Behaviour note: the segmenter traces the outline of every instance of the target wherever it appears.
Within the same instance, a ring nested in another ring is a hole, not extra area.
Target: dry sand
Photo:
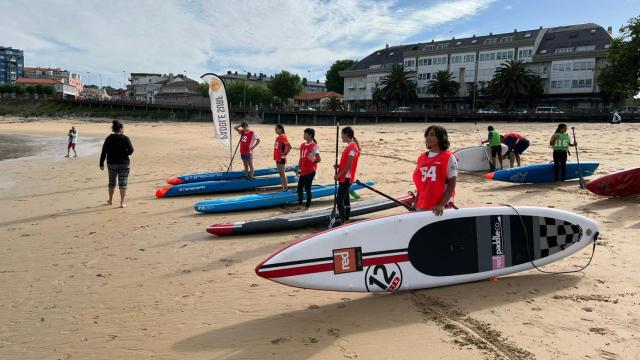
[[[107,174],[98,169],[98,153],[85,154],[81,138],[78,159],[64,159],[65,147],[58,155],[0,162],[1,183],[0,194],[0,359],[342,359],[587,359],[640,359],[640,198],[605,199],[579,189],[577,181],[545,185],[518,185],[487,181],[478,174],[460,174],[456,202],[461,206],[508,204],[550,206],[586,215],[600,222],[602,236],[592,264],[583,274],[549,275],[531,271],[490,281],[427,290],[378,295],[293,289],[256,277],[254,266],[286,244],[318,229],[312,229],[230,238],[211,237],[204,230],[210,223],[263,216],[288,210],[276,209],[213,216],[194,213],[193,202],[213,196],[154,199],[154,191],[171,175],[225,168],[229,152],[212,139],[210,123],[125,123],[125,131],[134,144],[127,209],[105,205]],[[409,190],[412,170],[423,145],[424,124],[380,124],[354,127],[364,149],[359,168],[360,178],[375,181],[380,189],[393,194]],[[581,161],[600,161],[599,175],[640,164],[640,132],[637,124],[568,124],[577,127]],[[0,119],[0,133],[65,137],[69,127],[74,124],[83,137],[106,137],[110,122],[6,118]],[[533,144],[523,157],[526,164],[551,161],[551,152],[547,144],[556,124],[497,123],[497,131],[516,131],[529,137]],[[331,182],[335,127],[317,127],[323,159],[316,184]],[[474,124],[448,124],[453,150],[479,143]],[[263,140],[256,161],[257,167],[271,167],[271,145],[275,137],[271,124],[254,126]],[[548,270],[572,270],[587,262],[591,249],[549,266]],[[286,126],[287,134],[295,146],[302,142],[303,127]],[[374,198],[372,192],[362,192],[364,198]],[[329,199],[314,206],[331,205]]]

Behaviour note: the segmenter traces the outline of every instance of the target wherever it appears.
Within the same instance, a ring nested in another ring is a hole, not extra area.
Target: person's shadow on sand
[[[390,295],[373,295],[351,301],[347,301],[285,313],[238,323],[190,337],[174,344],[174,349],[181,352],[204,352],[216,358],[235,359],[268,358],[306,359],[334,344],[339,338],[365,332],[369,332],[431,321],[447,331],[447,326],[462,320],[466,315],[464,311],[471,312],[521,301],[533,302],[535,298],[576,286],[583,276],[575,274],[569,275],[537,275],[503,277],[497,282],[486,281],[434,289],[406,292]],[[456,307],[455,303],[462,293],[468,298],[473,293],[474,302],[462,309]],[[487,335],[496,334],[495,329],[488,329]],[[353,354],[344,353],[345,358],[353,358]],[[414,310],[409,314],[405,313],[408,309]],[[500,352],[510,352],[507,348]]]

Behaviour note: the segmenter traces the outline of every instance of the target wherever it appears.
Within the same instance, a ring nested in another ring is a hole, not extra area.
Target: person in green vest
[[[496,170],[498,160],[500,160],[500,165],[501,169],[503,168],[501,155],[502,146],[499,132],[496,131],[493,126],[488,126],[488,136],[487,140],[481,142],[481,144],[489,143],[491,148],[491,152],[490,171],[492,172]]]
[[[578,143],[571,143],[570,137],[567,133],[567,125],[561,122],[558,126],[555,132],[549,142],[553,149],[554,175],[555,182],[559,180],[564,181],[566,177],[566,164],[570,146],[575,147]]]

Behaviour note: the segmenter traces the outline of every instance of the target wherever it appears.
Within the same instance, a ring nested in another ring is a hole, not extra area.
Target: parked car
[[[536,107],[535,112],[537,114],[546,114],[555,113],[557,114],[563,113],[565,113],[556,107],[551,106],[547,106],[545,107]]]
[[[411,112],[411,108],[409,107],[398,107],[391,111],[392,112]]]
[[[300,108],[300,111],[315,111],[317,110],[311,107],[306,107],[304,108]]]
[[[495,109],[489,108],[485,108],[483,109],[479,109],[477,112],[477,113],[482,114],[496,114],[501,113]]]
[[[514,109],[510,111],[509,112],[509,113],[516,114],[527,114],[528,112],[528,110],[526,109]]]
[[[636,106],[623,106],[625,107],[618,108],[616,111],[620,114],[640,114],[640,107]]]

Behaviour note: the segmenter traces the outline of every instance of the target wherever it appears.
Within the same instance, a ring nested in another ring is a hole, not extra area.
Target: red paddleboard
[[[598,195],[607,196],[628,196],[640,193],[640,167],[617,172],[601,177],[589,182],[586,186],[588,190]]]

